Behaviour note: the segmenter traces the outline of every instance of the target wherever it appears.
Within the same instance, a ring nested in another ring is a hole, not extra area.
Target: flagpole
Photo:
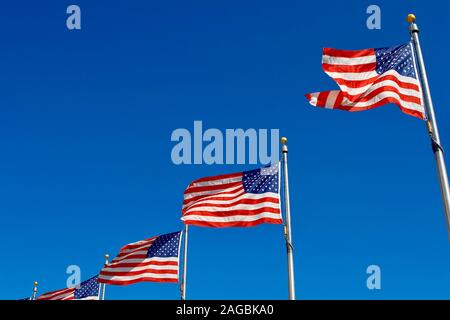
[[[188,226],[189,225],[185,224],[184,231],[184,244],[183,263],[183,273],[181,287],[181,300],[186,300],[186,289],[187,269],[187,264],[188,236]]]
[[[35,280],[34,285],[32,293],[31,300],[36,300],[37,290],[38,282],[36,281]]]
[[[450,237],[450,192],[448,179],[444,157],[443,149],[441,145],[436,118],[428,82],[426,71],[418,34],[419,33],[419,29],[415,22],[416,18],[413,14],[409,14],[406,19],[410,24],[409,28],[411,35],[418,67],[423,96],[424,104],[427,116],[427,128],[429,133],[436,162],[440,185],[441,194],[447,222],[447,229]]]
[[[105,292],[106,284],[104,283],[100,283],[101,287],[99,288],[101,289],[100,300],[105,300]],[[105,260],[104,267],[108,267],[107,266],[109,263],[109,254],[105,254],[104,256]]]
[[[290,208],[289,186],[288,179],[288,166],[287,153],[288,155],[287,138],[282,136],[281,141],[282,147],[282,151],[284,182],[284,195],[285,217],[284,233],[285,237],[287,251],[288,273],[289,300],[295,300],[295,290],[294,267],[293,254],[292,235],[291,231]]]

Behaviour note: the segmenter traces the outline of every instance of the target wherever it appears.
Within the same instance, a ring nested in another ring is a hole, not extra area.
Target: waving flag
[[[99,296],[99,289],[98,276],[95,276],[81,283],[79,287],[67,288],[54,291],[43,294],[36,299],[38,300],[98,300]]]
[[[415,64],[411,42],[396,47],[350,51],[327,48],[323,49],[322,66],[324,71],[338,83],[340,90],[311,93],[305,96],[313,106],[351,111],[361,111],[378,107],[390,103],[396,104],[403,112],[421,119],[425,119],[425,114],[421,99],[422,95]]]
[[[272,166],[249,171],[203,178],[193,181],[184,192],[183,215],[182,220],[186,224],[209,227],[245,227],[254,226],[263,223],[282,224],[280,205],[279,184],[279,163]]]
[[[99,277],[99,282],[114,285],[127,285],[139,282],[178,282],[179,266],[179,251],[181,240],[181,231],[154,237],[129,244],[121,248],[119,254],[107,265],[101,271]]]

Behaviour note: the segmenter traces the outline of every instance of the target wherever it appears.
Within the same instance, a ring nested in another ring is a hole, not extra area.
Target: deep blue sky
[[[301,299],[334,298],[339,299],[450,298],[450,251],[434,161],[424,122],[401,113],[393,104],[359,114],[311,108],[303,97],[304,93],[338,88],[321,70],[321,51],[324,46],[351,49],[391,46],[409,41],[405,16],[411,11],[416,13],[421,31],[421,39],[444,147],[450,148],[450,116],[448,100],[449,44],[445,37],[450,30],[447,17],[450,3],[442,1],[376,1],[382,11],[382,30],[367,30],[366,23],[368,1],[123,1],[4,1],[0,4],[2,39],[0,83],[0,209],[2,220],[0,227],[1,272],[0,299],[15,299],[30,295],[34,279],[40,281],[40,293],[65,287],[67,265],[79,264],[84,280],[96,274],[102,266],[104,252],[114,255],[123,244],[183,228],[179,219],[184,187],[192,180],[203,176],[246,170],[256,166],[174,166],[170,160],[170,133],[177,128],[192,128],[194,120],[202,120],[205,128],[277,128],[289,138],[290,179],[297,296]],[[281,226],[266,225],[243,229],[220,229],[190,228],[188,299],[286,299],[287,291],[285,248]],[[146,283],[123,287],[108,286],[106,296],[111,299],[179,299],[178,285]],[[66,7],[75,2],[82,10],[82,31],[68,31],[65,25]],[[366,267],[374,263],[382,268],[382,290],[374,292],[366,289]]]

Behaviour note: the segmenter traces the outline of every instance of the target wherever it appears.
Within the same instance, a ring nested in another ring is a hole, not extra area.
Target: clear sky
[[[31,294],[33,281],[40,281],[40,293],[65,287],[67,265],[80,265],[83,280],[94,276],[102,266],[104,253],[116,254],[121,246],[140,239],[181,229],[180,214],[183,191],[189,182],[200,177],[256,168],[249,165],[174,165],[170,159],[172,131],[178,128],[193,129],[193,120],[202,120],[205,128],[276,128],[289,138],[290,182],[297,297],[301,299],[333,298],[337,299],[450,298],[450,249],[433,156],[424,122],[401,113],[393,104],[359,114],[311,108],[303,96],[307,92],[336,89],[336,84],[321,71],[321,48],[359,49],[397,45],[409,41],[405,16],[411,11],[416,13],[443,145],[450,150],[449,67],[448,60],[449,2],[439,1],[202,1],[39,1],[4,1],[0,4],[2,39],[0,83],[0,207],[1,299],[18,299]],[[189,299],[285,299],[287,295],[286,253],[281,225],[263,225],[252,228],[223,229],[191,228],[187,293]],[[179,299],[179,290],[176,284],[143,283],[124,287],[107,286],[107,299]],[[82,30],[69,32],[65,23],[67,5],[74,3],[82,8]],[[366,268],[373,263],[382,267],[382,290],[370,292],[366,286]],[[382,30],[368,30],[366,9],[371,3],[381,6]]]

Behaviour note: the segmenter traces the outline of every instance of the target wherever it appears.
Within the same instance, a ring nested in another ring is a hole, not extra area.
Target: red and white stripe
[[[396,70],[390,70],[382,74],[376,73],[376,57],[374,49],[356,50],[356,51],[325,48],[323,52],[322,62],[323,70],[336,81],[340,88],[339,90],[312,93],[306,95],[311,105],[332,109],[338,109],[350,111],[362,111],[378,107],[385,104],[392,103],[397,105],[404,113],[423,119],[426,117],[422,103],[422,95],[420,85],[418,80],[413,78],[400,75]]]
[[[129,244],[121,248],[119,254],[106,266],[102,269],[99,275],[98,281],[102,283],[117,285],[127,285],[139,282],[178,282],[179,266],[179,257],[170,257],[166,258],[156,257],[148,258],[147,255],[149,248],[157,237],[153,237],[148,239]]]
[[[39,296],[36,300],[74,300],[74,294],[75,288],[64,288],[66,289],[62,289],[46,293]]]
[[[263,223],[282,224],[279,193],[275,193],[269,192],[260,194],[246,193],[242,183],[243,172],[203,178],[197,180],[191,183],[185,191],[182,212],[183,216],[182,219],[185,224],[208,227],[248,227],[257,225]]]

